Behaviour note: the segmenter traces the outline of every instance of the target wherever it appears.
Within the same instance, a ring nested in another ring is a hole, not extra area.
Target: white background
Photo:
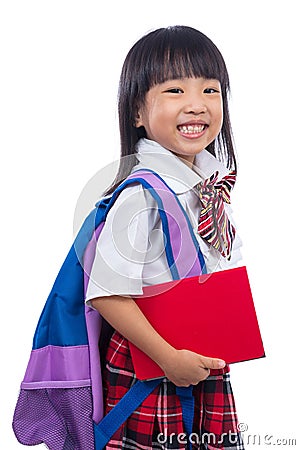
[[[235,216],[244,245],[243,252],[248,269],[267,356],[265,359],[232,366],[232,380],[240,421],[248,424],[249,449],[269,448],[278,439],[296,439],[299,447],[299,318],[297,306],[299,299],[299,229],[297,212],[299,192],[298,174],[299,154],[299,21],[296,1],[201,1],[122,1],[118,2],[90,1],[5,0],[1,2],[0,16],[1,170],[1,369],[0,448],[7,450],[25,448],[16,441],[11,429],[12,415],[30,352],[33,334],[38,318],[55,276],[73,240],[73,217],[76,204],[83,188],[99,169],[118,158],[118,137],[116,103],[118,78],[125,55],[134,42],[152,28],[177,24],[190,25],[203,31],[217,44],[227,63],[232,85],[231,114],[239,162],[239,177],[233,198]],[[261,445],[253,445],[251,435],[261,435]],[[273,436],[266,443],[262,442],[265,435]],[[283,448],[297,448],[285,444]]]

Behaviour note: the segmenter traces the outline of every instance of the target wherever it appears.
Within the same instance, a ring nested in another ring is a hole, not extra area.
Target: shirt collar
[[[200,182],[208,178],[217,171],[219,172],[219,179],[223,178],[228,173],[228,169],[210,153],[205,149],[196,155],[194,163],[193,169],[186,164],[181,159],[165,148],[156,142],[148,139],[142,138],[137,142],[137,154],[138,164],[134,167],[133,171],[146,168],[157,172],[176,194],[180,194],[186,192],[191,189]]]

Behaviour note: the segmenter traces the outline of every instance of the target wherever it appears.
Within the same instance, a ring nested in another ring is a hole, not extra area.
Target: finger
[[[201,360],[202,358],[203,367],[209,369],[220,369],[225,367],[226,363],[225,361],[217,358],[212,358],[202,357]]]
[[[205,380],[209,377],[210,373],[210,369],[206,369],[205,377],[204,380]]]

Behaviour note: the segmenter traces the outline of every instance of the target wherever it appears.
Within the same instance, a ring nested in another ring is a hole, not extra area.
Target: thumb
[[[225,367],[226,363],[224,360],[216,358],[213,358],[201,356],[202,363],[205,368],[210,369],[221,369]]]

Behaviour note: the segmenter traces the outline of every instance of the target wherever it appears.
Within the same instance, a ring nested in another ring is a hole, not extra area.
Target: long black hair
[[[119,84],[118,103],[119,123],[121,143],[121,158],[118,172],[114,181],[105,194],[111,193],[130,173],[137,161],[136,156],[136,145],[139,139],[147,136],[143,127],[136,128],[135,123],[137,111],[144,104],[146,93],[155,85],[173,79],[196,77],[202,77],[208,79],[217,79],[221,85],[223,101],[223,122],[221,130],[217,138],[206,147],[209,152],[221,160],[231,169],[236,169],[236,162],[228,106],[228,98],[230,87],[227,69],[223,58],[220,52],[213,42],[205,35],[196,29],[185,26],[170,26],[172,27],[158,29],[149,33],[136,42],[127,55],[123,65]]]

